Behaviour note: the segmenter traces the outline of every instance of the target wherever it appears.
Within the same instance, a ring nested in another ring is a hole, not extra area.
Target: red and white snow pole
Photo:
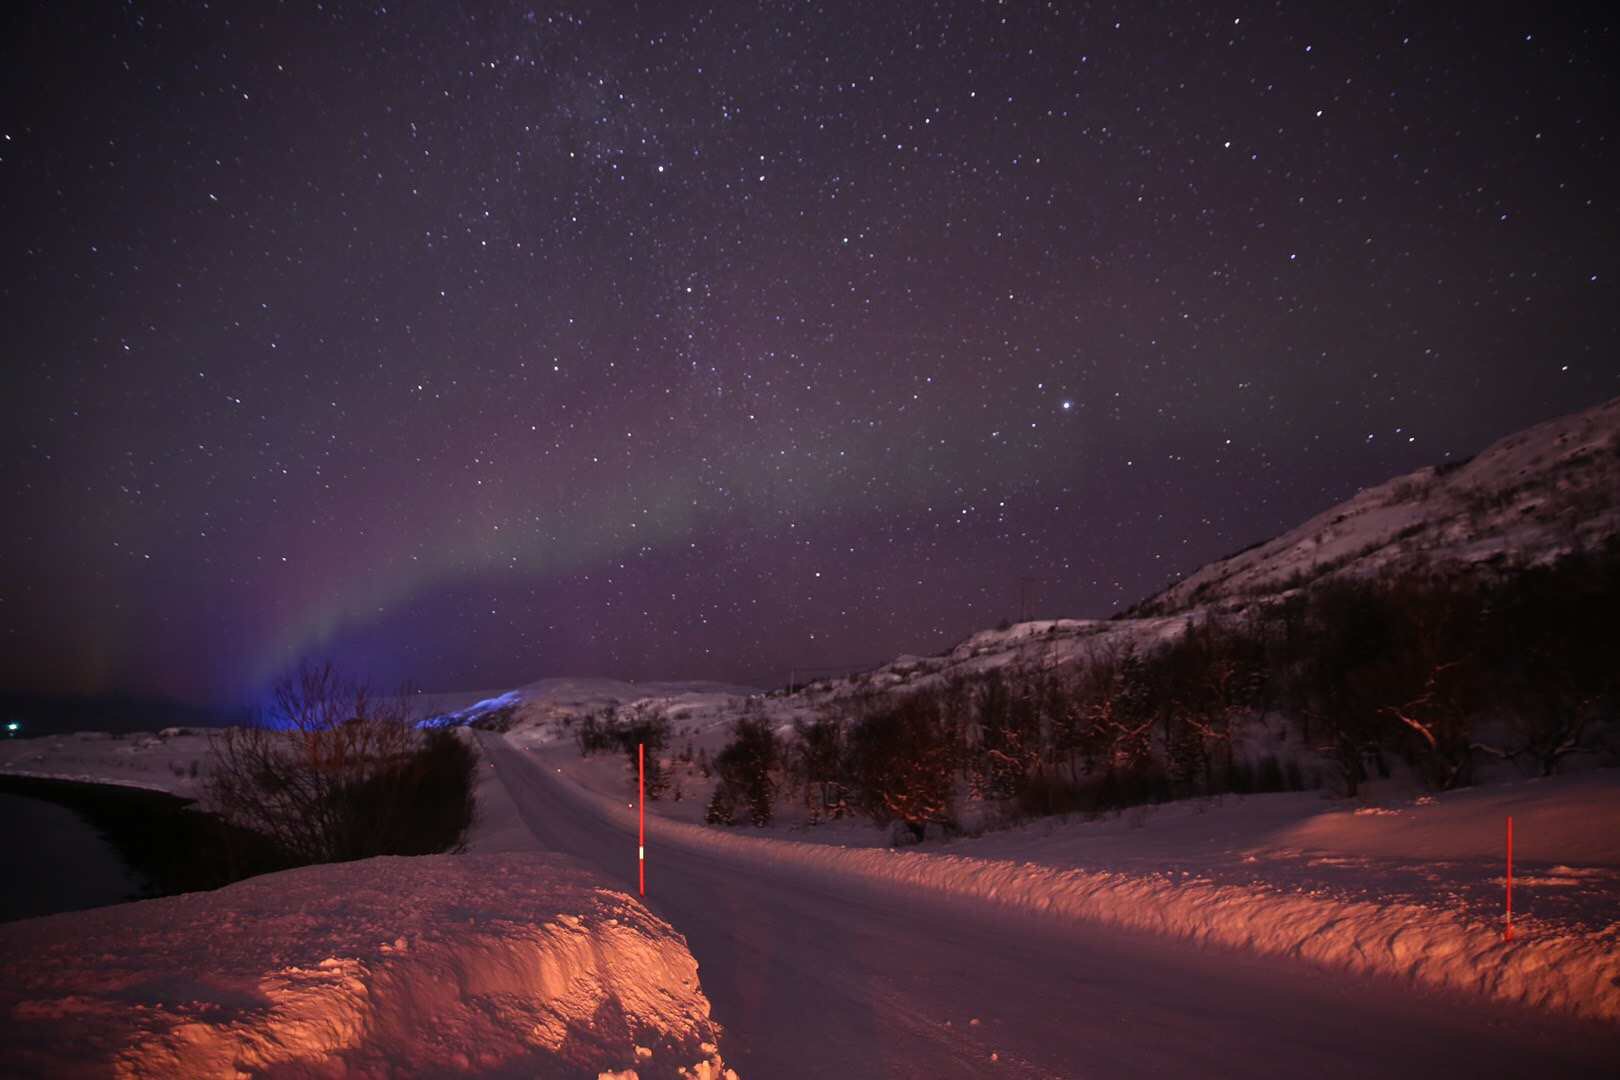
[[[1513,827],[1512,816],[1507,816],[1506,839],[1507,866],[1506,881],[1506,921],[1504,937],[1504,941],[1511,941],[1513,936],[1512,921],[1512,862],[1513,840]]]
[[[645,750],[644,743],[638,743],[638,874],[640,895],[645,897]]]

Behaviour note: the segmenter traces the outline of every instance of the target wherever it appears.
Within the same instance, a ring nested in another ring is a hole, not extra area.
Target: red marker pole
[[[645,897],[645,761],[644,744],[638,742],[638,874],[640,895]]]
[[[1507,852],[1506,901],[1506,923],[1504,941],[1511,941],[1513,936],[1512,925],[1512,866],[1513,832],[1512,816],[1507,816],[1506,842]]]

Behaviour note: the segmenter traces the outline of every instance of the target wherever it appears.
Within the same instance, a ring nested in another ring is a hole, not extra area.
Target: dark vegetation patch
[[[1179,798],[1298,790],[1327,784],[1352,797],[1371,776],[1387,776],[1401,762],[1436,791],[1467,785],[1482,758],[1511,760],[1526,774],[1551,775],[1574,755],[1616,759],[1620,709],[1620,539],[1574,552],[1554,563],[1501,575],[1412,573],[1374,578],[1313,578],[1284,600],[1252,606],[1243,616],[1206,616],[1172,641],[1142,649],[1104,647],[1059,670],[998,670],[912,693],[872,694],[827,705],[823,717],[781,741],[761,723],[740,723],[722,754],[724,798],[710,820],[730,824],[745,803],[749,820],[763,825],[781,798],[802,799],[812,821],[857,813],[920,838],[933,826],[948,834],[956,827],[959,791],[999,808],[1005,817],[1103,812]]]
[[[667,718],[643,705],[622,710],[615,708],[588,714],[582,718],[574,735],[583,757],[605,752],[623,754],[632,786],[636,784],[644,747],[645,788],[648,799],[658,800],[669,790],[669,779],[662,762],[662,752],[668,747],[672,728]]]
[[[381,855],[419,855],[459,849],[473,820],[477,752],[451,729],[419,730],[409,722],[409,691],[382,698],[324,666],[303,669],[274,688],[274,704],[263,724],[224,730],[214,741],[208,784],[209,803],[235,824],[267,836],[298,865],[359,859]]]

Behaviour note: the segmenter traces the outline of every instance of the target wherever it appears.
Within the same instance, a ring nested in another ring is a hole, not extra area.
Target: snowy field
[[[251,1073],[289,1076],[479,1074],[536,1077],[720,1077],[719,1033],[684,941],[670,926],[566,857],[533,853],[373,859],[266,875],[217,890],[0,925],[0,1035],[8,1075],[224,1076]]]
[[[16,775],[147,788],[190,798],[198,796],[208,761],[210,734],[201,730],[172,728],[159,732],[114,734],[99,731],[0,740],[0,772]]]

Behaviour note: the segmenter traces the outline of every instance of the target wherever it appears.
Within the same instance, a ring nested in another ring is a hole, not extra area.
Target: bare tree
[[[413,761],[423,742],[410,723],[408,695],[377,696],[367,685],[344,678],[328,663],[303,667],[274,686],[271,704],[257,724],[223,730],[211,742],[213,762],[207,791],[211,804],[232,821],[273,838],[291,857],[308,862],[331,861],[358,857],[409,842],[389,834],[406,811],[426,763]],[[456,738],[446,731],[444,749]]]
[[[753,824],[757,826],[770,825],[774,814],[773,802],[777,785],[773,777],[782,760],[781,746],[762,710],[751,710],[735,720],[731,740],[714,761],[720,778],[707,813],[707,821],[716,824],[733,824],[737,809],[746,809]]]
[[[820,821],[823,816],[834,819],[842,817],[848,810],[847,774],[844,731],[838,719],[824,713],[811,722],[798,721],[790,760],[803,779],[805,803],[812,823]]]
[[[1476,745],[1469,740],[1468,712],[1454,703],[1454,694],[1447,689],[1462,661],[1450,660],[1431,664],[1416,695],[1398,704],[1382,706],[1378,712],[1396,721],[1418,736],[1431,766],[1434,781],[1439,788],[1448,789],[1467,777],[1468,754]]]
[[[1107,649],[1100,651],[1094,659],[1082,692],[1084,716],[1080,726],[1088,735],[1096,755],[1107,770],[1129,773],[1151,762],[1151,733],[1155,717],[1144,701],[1142,692],[1144,676],[1139,655],[1128,648],[1122,651]]]
[[[849,733],[849,745],[859,797],[867,813],[880,825],[898,819],[908,828],[915,839],[922,840],[927,823],[953,824],[951,748],[946,738],[940,704],[935,694],[919,693],[908,696],[859,720]]]

